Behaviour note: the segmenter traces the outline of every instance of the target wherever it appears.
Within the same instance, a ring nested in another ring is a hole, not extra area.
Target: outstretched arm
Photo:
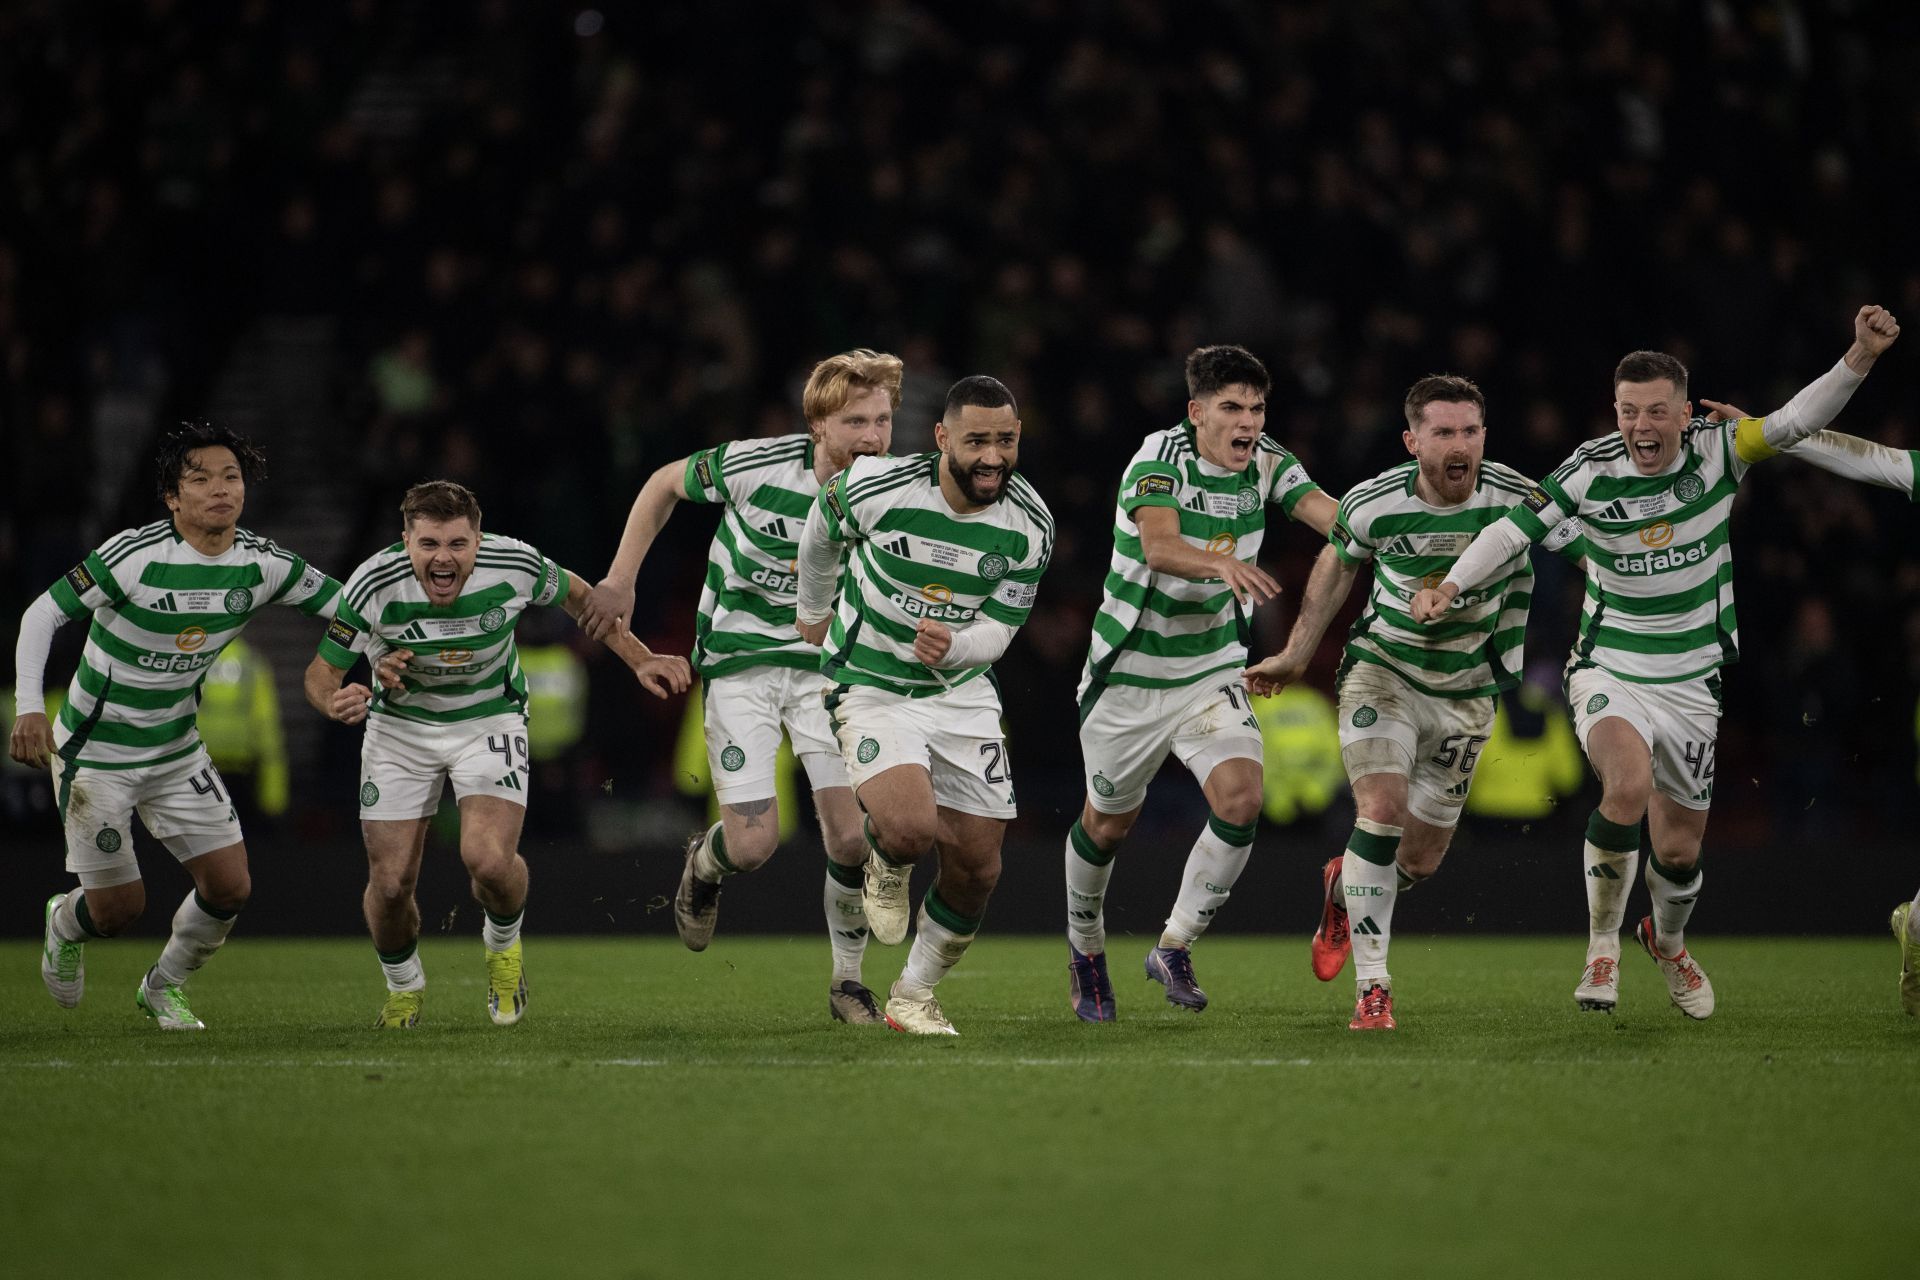
[[[1302,678],[1325,633],[1328,624],[1350,592],[1360,565],[1343,557],[1331,543],[1321,551],[1308,580],[1300,610],[1282,651],[1246,669],[1243,678],[1250,691],[1262,696],[1274,693]]]
[[[683,483],[688,460],[684,458],[660,467],[646,481],[632,506],[617,550],[606,576],[589,591],[584,611],[577,616],[581,626],[591,638],[605,642],[610,632],[627,627],[634,603],[634,581],[641,564],[676,503],[688,497]]]
[[[1223,581],[1242,605],[1250,608],[1279,596],[1280,585],[1256,565],[1240,561],[1232,555],[1194,547],[1181,536],[1178,509],[1166,506],[1142,506],[1135,510],[1134,519],[1139,532],[1143,558],[1152,572],[1197,581],[1216,580]]]
[[[1821,429],[1786,451],[1788,456],[1847,479],[1907,493],[1911,499],[1916,495],[1916,478],[1920,476],[1920,451],[1900,450],[1840,432]],[[1747,419],[1751,416],[1737,406],[1702,398],[1700,403],[1710,409],[1709,421]]]
[[[1463,590],[1469,590],[1490,578],[1499,567],[1534,542],[1509,513],[1480,532],[1466,551],[1462,554],[1439,587],[1420,590],[1411,602],[1409,613],[1417,622],[1426,623],[1439,619]],[[1545,521],[1547,530],[1557,527],[1565,516],[1541,490],[1535,489],[1546,505],[1535,512],[1536,522]],[[1530,500],[1521,506],[1533,511]],[[1553,513],[1550,519],[1543,513],[1550,509]]]
[[[1854,340],[1840,361],[1762,421],[1743,417],[1736,428],[1735,445],[1741,460],[1750,464],[1791,448],[1828,425],[1839,414],[1877,360],[1897,339],[1901,328],[1893,315],[1880,306],[1863,306],[1854,318]]]
[[[625,663],[647,691],[660,698],[685,692],[691,683],[691,667],[685,658],[672,655],[656,655],[621,624],[600,638],[602,643]],[[564,611],[584,626],[591,593],[579,575],[568,572],[568,590],[560,602]]]

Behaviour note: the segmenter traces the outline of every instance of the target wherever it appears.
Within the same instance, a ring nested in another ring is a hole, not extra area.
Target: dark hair
[[[1191,353],[1186,361],[1185,374],[1190,399],[1203,400],[1233,385],[1247,385],[1263,395],[1271,389],[1270,375],[1263,363],[1244,348],[1236,345],[1218,345],[1199,348]]]
[[[182,423],[162,437],[155,460],[157,492],[162,502],[178,493],[179,484],[193,454],[208,447],[225,447],[233,453],[245,482],[249,483],[266,478],[265,455],[251,441],[228,428],[214,425],[203,420]]]
[[[951,417],[964,407],[1011,408],[1017,415],[1017,406],[1012,392],[999,380],[987,375],[973,375],[961,379],[950,388],[944,406],[943,419]]]
[[[1434,402],[1471,403],[1485,412],[1484,394],[1472,380],[1463,376],[1450,374],[1436,374],[1423,377],[1408,389],[1403,406],[1409,428],[1418,427],[1424,407]]]
[[[1684,398],[1687,392],[1689,376],[1686,366],[1677,358],[1662,352],[1642,350],[1632,352],[1622,358],[1616,367],[1612,385],[1617,388],[1622,382],[1644,383],[1665,379],[1672,383],[1677,394]]]
[[[400,508],[406,526],[410,528],[415,519],[422,518],[437,521],[450,521],[467,518],[477,532],[481,526],[481,508],[474,493],[453,481],[437,480],[416,484],[407,491]]]

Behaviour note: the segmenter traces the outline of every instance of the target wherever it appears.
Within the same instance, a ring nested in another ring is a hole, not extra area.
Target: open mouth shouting
[[[427,584],[429,596],[437,603],[444,603],[452,600],[456,594],[458,579],[457,568],[451,565],[443,567],[431,563],[427,570]]]
[[[1243,466],[1251,461],[1259,434],[1256,430],[1232,434],[1228,439],[1227,445],[1230,458],[1235,465]]]
[[[976,466],[968,472],[975,500],[985,500],[996,496],[1004,485],[1009,470],[1005,467],[988,467]]]
[[[1662,460],[1663,448],[1662,443],[1656,436],[1634,438],[1629,445],[1629,450],[1637,466],[1644,471],[1656,470]]]
[[[1468,460],[1448,460],[1444,465],[1443,472],[1446,482],[1451,486],[1465,485],[1470,480],[1472,473],[1472,466]]]

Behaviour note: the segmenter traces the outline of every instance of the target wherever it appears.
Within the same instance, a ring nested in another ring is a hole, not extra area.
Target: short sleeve
[[[1183,477],[1176,464],[1156,459],[1135,461],[1124,477],[1119,499],[1120,509],[1130,516],[1141,507],[1156,506],[1178,509]]]
[[[686,459],[683,481],[683,488],[691,502],[706,504],[724,504],[728,502],[728,493],[723,482],[723,467],[728,446],[724,443],[713,447],[695,452]]]
[[[1267,493],[1267,502],[1278,504],[1290,519],[1299,502],[1310,494],[1321,491],[1321,487],[1310,478],[1303,465],[1288,453],[1275,468]]]

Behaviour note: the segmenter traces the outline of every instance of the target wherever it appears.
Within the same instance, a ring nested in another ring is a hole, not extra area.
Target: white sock
[[[928,892],[917,915],[915,936],[904,971],[894,987],[893,994],[912,999],[926,999],[934,987],[962,959],[975,936],[980,922],[959,915],[938,898],[937,887]]]
[[[378,953],[388,989],[394,992],[423,990],[425,984],[424,969],[417,954],[417,938],[393,959],[384,953]]]
[[[1228,897],[1251,852],[1257,821],[1242,827],[1232,827],[1210,814],[1208,825],[1194,844],[1183,870],[1182,885],[1162,935],[1160,945],[1188,948],[1205,932]]]
[[[1381,864],[1351,853],[1342,862],[1343,899],[1347,908],[1356,980],[1361,991],[1375,984],[1392,985],[1387,965],[1392,913],[1399,887],[1396,862]],[[1398,843],[1402,830],[1359,818],[1355,828],[1384,842]]]
[[[1703,881],[1703,872],[1697,864],[1687,879],[1677,882],[1670,878],[1656,855],[1647,860],[1644,876],[1651,896],[1655,946],[1660,954],[1670,958],[1679,956],[1684,949],[1684,930],[1692,912]]]
[[[237,912],[214,913],[195,890],[188,894],[172,918],[172,933],[153,971],[159,986],[183,986],[187,980],[225,941],[237,917]]]
[[[483,939],[486,950],[498,952],[509,950],[520,937],[525,908],[524,903],[522,908],[509,918],[503,919],[496,917],[491,911],[483,910]]]
[[[1105,892],[1112,873],[1113,853],[1100,851],[1077,819],[1070,830],[1065,853],[1065,875],[1069,941],[1079,952],[1088,956],[1104,952],[1105,938],[1103,905]]]
[[[833,966],[832,983],[836,985],[845,980],[860,981],[863,956],[868,937],[868,925],[863,896],[863,871],[861,867],[846,868],[829,861],[825,878],[823,906],[829,932]],[[839,876],[846,876],[852,883],[845,883]]]
[[[52,931],[57,939],[64,942],[86,942],[92,937],[81,925],[77,913],[78,905],[84,893],[84,889],[76,888],[67,894],[53,912],[51,917]]]
[[[724,834],[722,824],[716,822],[709,829],[694,857],[694,869],[696,877],[709,883],[719,883],[737,870],[726,859]]]
[[[1588,962],[1603,956],[1616,960],[1620,957],[1620,935],[1628,898],[1638,863],[1639,826],[1612,823],[1596,809],[1590,818],[1584,847],[1585,884],[1590,916],[1590,938],[1586,958]]]

